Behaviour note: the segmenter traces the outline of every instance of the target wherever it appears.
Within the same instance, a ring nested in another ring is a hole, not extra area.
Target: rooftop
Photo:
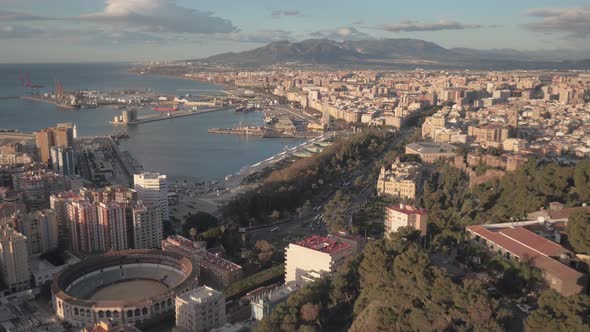
[[[552,258],[550,255],[554,255],[558,253],[565,253],[569,251],[557,244],[521,227],[510,227],[493,229],[484,227],[483,225],[467,226],[467,230],[501,247],[512,254],[522,259],[527,259],[534,266],[541,270],[549,273],[554,276],[563,280],[568,280],[575,281],[582,277],[582,274]]]
[[[331,254],[350,248],[349,244],[325,237],[317,235],[312,235],[308,237],[299,241],[294,242],[294,244],[321,252]]]
[[[456,147],[451,144],[440,142],[414,142],[406,145],[406,147],[421,153],[443,153],[453,152]]]
[[[409,215],[414,215],[412,214],[421,215],[426,215],[427,213],[428,212],[424,209],[420,209],[409,205],[399,204],[401,205],[397,205],[387,206],[386,209],[392,210],[403,213]]]
[[[177,296],[177,297],[186,302],[194,304],[206,302],[210,299],[219,296],[224,296],[221,292],[207,286],[202,286],[198,288],[190,291],[189,291]]]

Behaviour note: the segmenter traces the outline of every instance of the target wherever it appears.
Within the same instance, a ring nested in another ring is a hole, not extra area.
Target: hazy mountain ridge
[[[272,42],[264,46],[243,52],[235,53],[231,52],[189,61],[217,65],[254,66],[263,66],[290,63],[310,65],[338,65],[432,67],[466,68],[470,67],[486,69],[501,68],[546,69],[568,68],[577,69],[588,68],[588,61],[548,61],[550,53],[544,56],[530,52],[525,52],[512,49],[498,49],[482,50],[466,48],[457,48],[447,49],[435,43],[422,40],[404,38],[399,39],[364,40],[354,41],[335,41],[327,39],[309,39],[298,42],[282,41]]]

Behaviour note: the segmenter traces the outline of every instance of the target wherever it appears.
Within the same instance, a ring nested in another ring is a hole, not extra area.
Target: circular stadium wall
[[[113,320],[122,323],[140,323],[169,313],[175,309],[175,296],[192,289],[197,286],[197,269],[194,269],[190,260],[178,254],[156,250],[125,250],[91,257],[65,269],[55,277],[51,286],[53,307],[57,316],[77,327],[94,324],[103,320]]]

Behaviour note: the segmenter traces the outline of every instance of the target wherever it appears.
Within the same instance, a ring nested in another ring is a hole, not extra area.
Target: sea
[[[131,64],[121,63],[85,63],[81,64],[0,64],[0,129],[14,129],[24,132],[32,132],[64,122],[76,123],[79,136],[101,136],[126,132],[130,139],[121,140],[120,148],[128,151],[143,165],[145,170],[163,173],[173,180],[186,179],[205,181],[221,180],[226,176],[278,153],[285,149],[303,143],[302,139],[282,139],[213,134],[206,132],[210,128],[225,128],[243,124],[262,124],[262,112],[236,113],[233,109],[126,127],[112,125],[108,122],[122,111],[109,107],[76,110],[62,109],[50,104],[16,98],[27,93],[21,82],[21,75],[26,79],[27,74],[32,83],[45,86],[41,91],[52,91],[55,80],[59,80],[66,91],[85,90],[108,91],[130,89],[149,89],[162,94],[185,95],[184,90],[220,90],[224,87],[197,81],[162,76],[133,74],[129,72]],[[154,111],[146,110],[142,114],[147,114]],[[187,92],[194,95],[200,92]]]

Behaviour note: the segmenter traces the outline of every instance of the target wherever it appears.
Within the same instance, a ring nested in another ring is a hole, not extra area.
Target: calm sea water
[[[103,108],[83,110],[64,110],[49,104],[19,99],[0,99],[0,128],[30,132],[62,122],[71,122],[77,125],[79,136],[107,135],[125,130],[131,138],[121,143],[122,149],[130,151],[136,159],[142,163],[146,170],[159,171],[175,179],[187,177],[209,180],[217,180],[279,152],[287,145],[292,146],[300,144],[303,140],[281,139],[270,139],[208,134],[207,129],[214,127],[231,127],[240,123],[257,124],[262,122],[262,114],[257,112],[242,114],[229,110],[149,123],[133,127],[113,127],[107,122],[122,111],[109,108]],[[25,65],[0,65],[0,98],[6,96],[20,96],[26,93],[21,85],[19,74],[27,72],[32,83],[48,86],[45,90],[51,90],[55,80],[59,79],[66,90],[86,89],[106,91],[120,89],[148,89],[167,94],[184,94],[177,89],[196,89],[209,90],[222,88],[208,83],[166,77],[129,74],[127,64],[29,64]]]

